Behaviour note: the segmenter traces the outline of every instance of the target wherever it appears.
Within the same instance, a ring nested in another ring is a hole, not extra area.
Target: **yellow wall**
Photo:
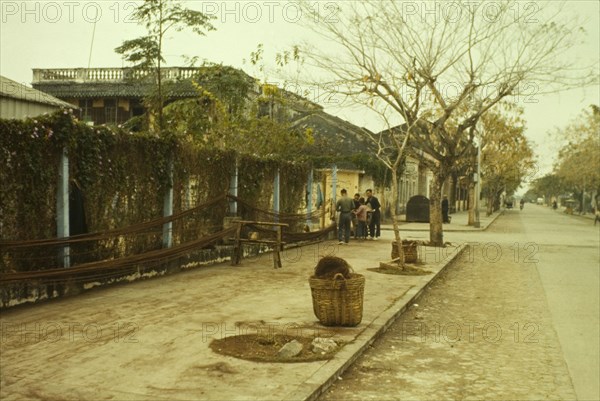
[[[326,214],[321,221],[321,225],[326,226],[330,224],[330,217],[333,211],[332,206],[333,197],[332,190],[333,186],[332,173],[331,169],[315,171],[315,177],[313,182],[312,199],[313,208],[315,208],[317,203],[317,185],[320,185],[323,195]],[[337,181],[335,198],[339,200],[341,189],[346,189],[350,197],[353,197],[354,193],[360,192],[362,197],[366,188],[359,188],[360,176],[365,172],[358,170],[337,170]]]
[[[347,190],[350,197],[353,197],[354,193],[359,192],[359,171],[337,171],[336,198],[339,198],[341,189],[345,188]],[[332,171],[328,171],[326,177],[327,198],[332,198],[332,193],[333,184],[331,172]]]

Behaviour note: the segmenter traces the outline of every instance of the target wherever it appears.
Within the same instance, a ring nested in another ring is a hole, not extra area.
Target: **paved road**
[[[471,242],[475,245],[431,287],[421,301],[398,320],[338,381],[321,400],[410,399],[461,399],[482,400],[513,399],[520,400],[561,399],[600,400],[598,365],[599,322],[598,229],[591,221],[560,215],[546,208],[528,205],[524,211],[507,211],[485,234],[467,233],[449,233],[446,237],[448,241]]]
[[[599,318],[600,314],[599,241],[599,226],[593,227],[593,221],[558,213],[543,207],[533,207],[523,215],[524,229],[523,240],[533,241],[539,244],[538,259],[538,269],[552,315],[554,326],[558,334],[577,395],[579,400],[600,400],[600,366],[599,353],[600,341]]]

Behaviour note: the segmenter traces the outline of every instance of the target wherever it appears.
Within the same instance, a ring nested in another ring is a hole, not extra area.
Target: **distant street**
[[[546,208],[531,206],[523,216],[522,220],[525,231],[522,241],[535,241],[540,245],[538,269],[553,319],[554,327],[558,335],[578,398],[582,400],[600,400],[599,382],[600,378],[600,334],[599,323],[600,309],[599,305],[600,287],[599,271],[600,265],[599,226],[593,226],[593,220],[564,215]]]
[[[593,220],[564,215],[545,207],[528,204],[523,211],[509,209],[484,233],[446,233],[445,240],[453,242],[471,242],[474,246],[430,288],[421,300],[397,321],[336,383],[321,399],[326,400],[403,399],[459,399],[482,400],[514,399],[518,400],[561,399],[600,400],[599,343],[600,290],[599,267],[599,227],[593,227]]]

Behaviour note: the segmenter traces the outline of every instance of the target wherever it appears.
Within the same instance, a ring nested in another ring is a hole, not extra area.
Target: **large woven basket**
[[[357,326],[362,321],[364,288],[365,280],[363,275],[351,273],[349,278],[344,278],[342,274],[338,274],[332,279],[324,279],[313,277],[308,278],[311,289],[314,313],[321,323],[326,326]]]

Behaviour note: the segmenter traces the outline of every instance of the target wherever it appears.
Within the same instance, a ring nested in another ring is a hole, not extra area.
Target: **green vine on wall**
[[[281,176],[281,212],[296,212],[303,204],[308,164],[281,159],[277,157],[261,157],[208,147],[185,138],[172,135],[158,138],[113,127],[101,126],[91,127],[79,121],[67,110],[28,120],[0,120],[0,185],[2,189],[0,199],[0,238],[19,240],[56,237],[56,192],[58,181],[58,168],[63,146],[69,155],[71,185],[79,186],[85,198],[85,210],[89,231],[99,231],[127,226],[161,216],[165,191],[170,187],[170,167],[172,161],[175,198],[174,212],[201,203],[227,192],[236,159],[239,167],[239,196],[259,208],[271,209],[274,173],[279,167]],[[223,217],[224,211],[218,211],[215,221]]]

